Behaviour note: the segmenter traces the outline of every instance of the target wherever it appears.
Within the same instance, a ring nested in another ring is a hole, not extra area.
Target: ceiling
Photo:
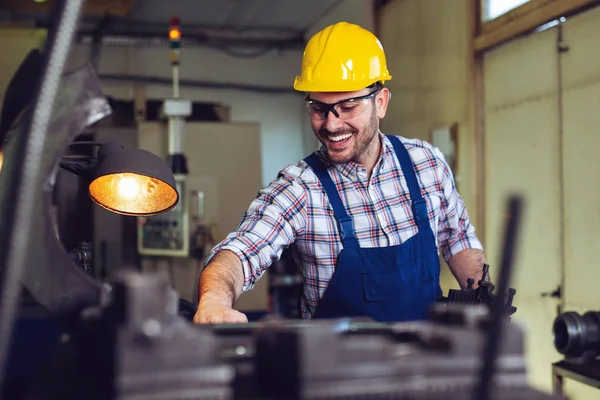
[[[170,16],[180,16],[183,41],[194,42],[209,42],[213,44],[220,42],[228,44],[251,46],[269,44],[278,44],[282,47],[302,47],[305,39],[305,32],[309,29],[343,0],[144,0],[87,0],[86,3],[103,4],[106,10],[118,10],[115,6],[108,6],[108,2],[121,6],[119,15],[88,15],[82,18],[80,34],[89,36],[100,35],[104,37],[139,38],[165,38]],[[30,6],[24,7],[20,5],[3,15],[5,21],[48,26],[48,13],[32,11]],[[8,0],[0,0],[0,8],[2,3]]]
[[[300,32],[310,27],[323,15],[339,2],[338,0],[196,0],[166,1],[162,0],[134,0],[132,9],[128,21],[155,24],[164,24],[170,16],[175,15],[180,16],[183,24],[192,26],[209,27],[238,30],[257,29]]]

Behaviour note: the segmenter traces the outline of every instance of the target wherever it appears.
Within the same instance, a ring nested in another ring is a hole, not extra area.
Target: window
[[[484,21],[488,21],[496,18],[526,3],[531,0],[482,0],[482,16]]]

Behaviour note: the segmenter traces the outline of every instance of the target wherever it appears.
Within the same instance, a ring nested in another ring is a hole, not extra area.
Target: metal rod
[[[179,66],[177,65],[173,65],[172,70],[173,70],[172,74],[173,82],[173,97],[175,98],[179,98]]]
[[[217,49],[221,47],[254,49],[267,47],[274,51],[288,51],[301,52],[305,46],[305,42],[300,36],[296,37],[284,38],[281,35],[275,38],[223,37],[213,37],[205,35],[196,35],[189,33],[180,42],[188,48],[195,47],[207,47]],[[161,33],[154,33],[123,31],[113,31],[104,34],[100,40],[102,45],[110,45],[117,46],[121,45],[134,46],[163,46],[168,43],[168,39],[163,37]],[[84,45],[89,45],[94,43],[94,32],[81,32],[78,37],[77,42]]]
[[[483,354],[483,364],[481,370],[480,380],[475,389],[475,400],[488,400],[491,392],[496,365],[497,356],[502,337],[504,321],[506,317],[504,314],[504,293],[508,292],[518,236],[518,232],[520,227],[523,202],[522,198],[518,196],[513,196],[508,199],[507,210],[509,218],[506,225],[498,287],[498,294],[494,299],[492,305],[487,337]]]
[[[183,153],[183,135],[185,127],[184,125],[185,123],[184,119],[180,117],[169,117],[168,126],[168,150],[170,155]]]
[[[61,78],[75,34],[83,0],[66,0],[57,3],[55,24],[51,30],[41,81],[36,94],[32,116],[26,122],[26,129],[18,133],[24,136],[15,140],[14,156],[23,161],[21,167],[14,172],[15,186],[9,189],[6,195],[8,201],[3,204],[13,204],[12,212],[0,211],[6,235],[0,242],[0,270],[1,274],[0,303],[0,387],[4,380],[6,367],[14,323],[20,297],[20,283],[28,259],[27,254],[38,244],[30,242],[32,228],[34,223],[32,210],[40,189],[38,184],[42,170],[41,166],[48,128],[50,123],[55,99],[58,93]]]

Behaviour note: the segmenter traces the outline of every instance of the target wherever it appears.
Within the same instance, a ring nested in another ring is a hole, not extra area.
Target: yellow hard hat
[[[386,59],[382,44],[373,33],[357,25],[345,22],[340,22],[329,26],[314,35],[307,44],[303,56],[301,72],[301,76],[297,76],[294,83],[294,90],[306,92],[345,92],[361,90],[378,81],[384,82],[392,78],[387,69]]]

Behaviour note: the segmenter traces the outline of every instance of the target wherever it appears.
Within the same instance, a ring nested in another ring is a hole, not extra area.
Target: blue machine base
[[[30,380],[38,374],[57,348],[62,332],[62,326],[58,320],[45,316],[32,316],[18,318],[14,326],[6,369],[6,376],[2,390],[4,398],[17,399],[23,397],[24,391],[28,385]]]

